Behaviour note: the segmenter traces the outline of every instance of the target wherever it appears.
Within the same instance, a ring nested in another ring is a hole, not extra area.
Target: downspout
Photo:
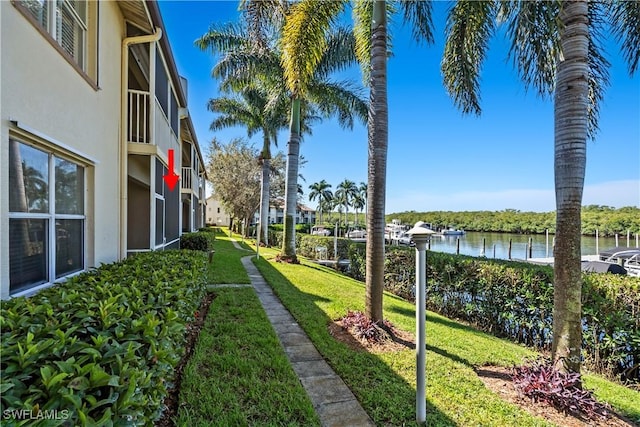
[[[119,259],[126,259],[127,251],[127,216],[128,194],[127,184],[128,174],[128,144],[127,140],[128,114],[128,101],[127,97],[128,85],[128,70],[129,46],[136,44],[157,42],[162,36],[162,30],[156,26],[154,34],[124,38],[122,42],[121,75],[121,113],[120,158],[120,196],[121,200],[120,207],[120,248]],[[152,108],[149,108],[147,113],[150,114]],[[149,99],[150,104],[153,100]],[[149,92],[151,95],[151,87]]]

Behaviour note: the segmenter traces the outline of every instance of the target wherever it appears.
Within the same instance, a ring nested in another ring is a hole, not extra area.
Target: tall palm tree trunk
[[[560,16],[562,24],[560,36],[562,54],[557,67],[555,95],[555,160],[554,164],[556,201],[556,242],[554,254],[554,297],[552,359],[563,362],[560,368],[569,371],[579,372],[582,336],[581,315],[581,209],[586,163],[586,142],[588,133],[589,81],[588,51],[589,39],[588,3],[584,0],[564,2]]]
[[[371,70],[371,90],[368,123],[368,188],[367,229],[368,239],[366,247],[366,314],[373,322],[382,322],[383,318],[382,302],[384,282],[384,264],[385,252],[384,239],[386,188],[385,189],[388,139],[387,71],[386,57],[387,55],[386,2],[378,0],[374,2],[372,29]]]
[[[296,255],[295,238],[295,217],[298,187],[297,186],[297,180],[299,169],[300,120],[300,98],[294,97],[292,101],[292,107],[290,129],[290,138],[288,144],[288,150],[285,193],[284,228],[282,255],[293,262],[297,261]]]
[[[266,131],[264,131],[264,139],[262,155],[262,168],[261,189],[260,212],[260,229],[259,233],[261,234],[262,240],[268,246],[268,216],[269,206],[270,184],[270,161],[271,157],[270,148],[270,139],[269,139]],[[258,238],[260,242],[260,234]]]
[[[261,186],[262,187],[260,205],[260,238],[268,246],[268,224],[269,198],[270,176],[270,159],[263,159],[262,171]]]

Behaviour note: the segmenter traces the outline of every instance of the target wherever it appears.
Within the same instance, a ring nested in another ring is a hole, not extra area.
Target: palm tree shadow
[[[365,410],[378,425],[413,425],[415,418],[415,411],[405,409],[399,410],[394,402],[403,401],[415,402],[415,388],[393,370],[389,366],[379,355],[372,353],[355,339],[347,344],[334,336],[336,329],[331,326],[335,324],[317,304],[321,302],[330,300],[315,294],[301,291],[267,261],[262,259],[253,261],[278,298],[298,322],[320,353],[352,391]],[[427,426],[457,426],[456,422],[436,407],[431,400],[427,397]],[[394,397],[393,399],[377,398],[373,402],[370,394],[361,390],[377,390]],[[411,349],[415,349],[415,344],[398,336],[396,342]]]

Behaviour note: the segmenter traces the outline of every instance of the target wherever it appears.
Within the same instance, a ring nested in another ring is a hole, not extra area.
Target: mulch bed
[[[198,339],[201,330],[204,325],[210,306],[216,296],[214,293],[207,293],[204,298],[196,315],[195,321],[187,325],[186,330],[187,339],[185,345],[185,353],[175,369],[174,387],[168,390],[168,394],[164,400],[164,408],[161,417],[154,423],[155,427],[171,427],[175,426],[174,419],[177,415],[179,404],[179,395],[183,372],[186,365],[190,359]]]

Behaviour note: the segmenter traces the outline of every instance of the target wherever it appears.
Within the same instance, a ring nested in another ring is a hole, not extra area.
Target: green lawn
[[[193,427],[202,426],[233,426],[248,425],[271,426],[317,426],[319,422],[312,405],[290,364],[253,289],[249,288],[222,288],[214,291],[215,297],[193,354],[185,369],[181,386],[180,401],[176,425]]]
[[[185,368],[181,386],[179,411],[175,421],[178,426],[245,425],[274,426],[319,426],[319,421],[307,396],[289,362],[253,289],[249,288],[214,288],[213,292],[215,296],[191,358]],[[241,262],[241,258],[250,254],[247,245],[238,239],[238,244],[246,250],[235,249],[227,229],[222,229],[216,236],[214,245],[215,255],[209,269],[209,283],[214,284],[250,284],[250,279]]]
[[[220,229],[216,233],[216,239],[214,243],[215,254],[209,268],[209,283],[214,284],[229,284],[233,283],[240,284],[249,284],[250,280],[240,260],[243,257],[251,253],[249,252],[236,249],[231,241],[231,238],[227,229]],[[241,243],[239,239],[240,245],[247,249],[249,248],[245,243]]]
[[[214,406],[216,420],[225,419],[224,424],[261,425],[316,424],[317,420],[307,413],[306,395],[284,367],[286,359],[257,300],[250,289],[215,290],[218,295],[210,312],[196,351],[183,380],[181,403],[188,402],[180,413],[180,425],[204,425],[212,420],[211,413],[199,414],[195,406]],[[364,285],[327,268],[305,261],[300,265],[273,263],[276,250],[260,248],[261,259],[254,261],[267,281],[338,375],[343,378],[377,425],[413,425],[415,417],[415,350],[408,350],[379,354],[353,350],[331,337],[327,327],[331,320],[339,318],[349,310],[364,310]],[[511,366],[536,353],[521,346],[496,338],[430,312],[427,317],[427,425],[434,426],[545,426],[549,424],[502,400],[484,386],[473,369],[485,365]],[[217,234],[216,252],[210,278],[213,283],[250,283],[241,266],[240,258],[251,253],[234,249],[227,235]],[[640,421],[640,394],[587,373],[584,384],[595,390],[597,396],[631,418]],[[416,329],[414,305],[390,294],[385,294],[384,307],[385,315],[397,328],[412,332]],[[285,410],[260,416],[255,413],[268,410],[244,395],[255,387],[262,396],[268,395],[282,402],[270,405]],[[279,373],[267,386],[262,384],[268,366],[276,366]],[[246,357],[258,366],[255,372],[244,364]],[[239,320],[245,311],[249,312],[246,319]]]

